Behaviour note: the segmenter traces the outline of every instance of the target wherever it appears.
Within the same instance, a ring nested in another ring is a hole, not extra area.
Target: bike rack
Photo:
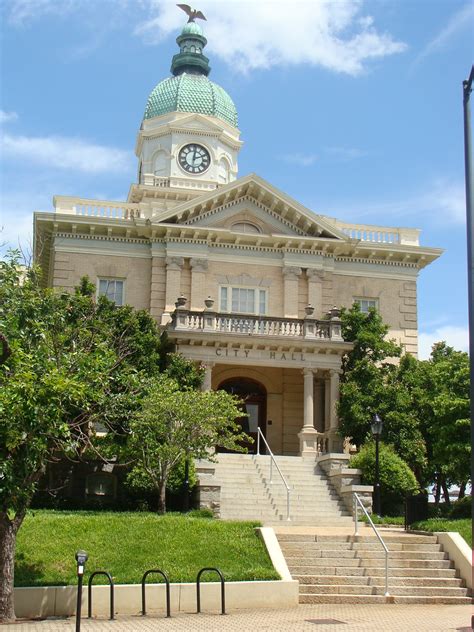
[[[109,572],[105,571],[95,571],[90,575],[88,583],[88,618],[92,618],[92,581],[95,576],[100,575],[106,576],[108,578],[110,590],[110,620],[114,620],[114,583],[112,578]]]
[[[142,615],[145,616],[146,614],[146,598],[145,594],[146,588],[146,584],[145,584],[147,576],[152,573],[156,573],[160,574],[163,578],[166,584],[166,603],[167,617],[171,617],[170,612],[170,583],[168,578],[166,574],[160,569],[150,569],[145,572],[143,576],[141,581],[142,597]]]
[[[197,613],[201,613],[200,588],[200,579],[203,572],[208,571],[215,571],[219,575],[221,584],[221,614],[224,615],[226,614],[225,609],[225,581],[224,577],[222,573],[218,568],[212,567],[203,567],[198,573],[196,580],[197,602]]]

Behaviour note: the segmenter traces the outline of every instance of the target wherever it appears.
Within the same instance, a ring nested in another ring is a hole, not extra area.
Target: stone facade
[[[376,306],[390,327],[390,335],[398,339],[410,353],[417,353],[417,327],[416,282],[419,271],[439,256],[440,250],[419,246],[418,230],[346,223],[316,214],[254,174],[238,178],[237,161],[241,143],[240,132],[221,111],[205,114],[196,89],[208,80],[189,77],[177,83],[195,91],[186,95],[191,111],[171,112],[153,96],[153,112],[165,112],[156,116],[146,115],[137,135],[138,182],[132,185],[126,202],[55,196],[53,213],[35,213],[35,257],[47,273],[47,284],[71,290],[87,274],[99,291],[111,287],[115,300],[149,311],[186,357],[207,365],[205,388],[218,388],[225,381],[229,388],[246,386],[254,400],[250,425],[261,427],[274,453],[290,455],[342,451],[336,411],[342,355],[351,347],[342,340],[338,309],[357,301]],[[183,57],[185,65],[194,64],[194,76],[209,70],[201,49]],[[181,49],[189,35],[185,28],[179,38]],[[220,92],[224,103],[234,108],[229,96]],[[199,162],[204,154],[208,165]]]

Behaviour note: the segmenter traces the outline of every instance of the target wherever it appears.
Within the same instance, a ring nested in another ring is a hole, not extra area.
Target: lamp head
[[[383,427],[383,422],[379,415],[376,412],[373,416],[371,426],[371,431],[374,437],[378,436],[379,438],[382,433]]]

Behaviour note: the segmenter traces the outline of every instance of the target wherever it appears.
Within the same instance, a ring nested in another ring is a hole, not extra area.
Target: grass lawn
[[[429,531],[439,531],[443,532],[450,531],[458,531],[472,549],[472,522],[469,518],[453,520],[441,518],[433,518],[427,520],[418,522],[413,524],[411,528],[415,529]]]
[[[15,586],[65,585],[77,583],[74,554],[79,549],[85,549],[90,556],[85,571],[108,570],[116,583],[139,583],[145,570],[158,567],[166,572],[171,582],[188,582],[195,581],[198,570],[205,566],[217,566],[228,581],[280,579],[272,565],[262,542],[254,531],[258,522],[229,522],[171,514],[165,516],[149,513],[66,511],[35,510],[28,514],[18,534],[15,575]],[[215,581],[217,576],[212,573],[204,573],[202,580]],[[151,582],[158,581],[158,575],[150,577]],[[99,575],[96,583],[105,583]]]
[[[418,530],[429,531],[433,532],[438,531],[444,532],[449,531],[459,532],[472,549],[472,521],[469,519],[457,519],[455,520],[443,518],[433,518],[423,521],[417,522],[411,525],[411,529]],[[395,525],[404,526],[404,516],[390,517],[386,516],[380,517],[374,514],[371,517],[374,524],[384,525],[388,524]],[[368,522],[365,516],[361,520]]]

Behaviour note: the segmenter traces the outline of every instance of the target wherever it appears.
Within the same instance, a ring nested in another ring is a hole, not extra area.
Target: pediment
[[[270,213],[268,208],[262,206],[257,204],[254,199],[249,196],[245,196],[234,201],[235,203],[225,205],[209,215],[205,214],[196,218],[192,218],[182,223],[189,225],[225,229],[234,232],[253,232],[268,235],[276,234],[297,236],[305,233],[301,230],[299,230],[294,226],[281,220],[278,216]]]
[[[231,230],[233,224],[241,221],[253,223],[261,229],[262,234],[273,235],[283,235],[307,237],[322,237],[337,240],[347,241],[347,236],[325,217],[314,213],[255,174],[251,174],[179,205],[159,217],[159,222],[199,227],[220,228]]]

